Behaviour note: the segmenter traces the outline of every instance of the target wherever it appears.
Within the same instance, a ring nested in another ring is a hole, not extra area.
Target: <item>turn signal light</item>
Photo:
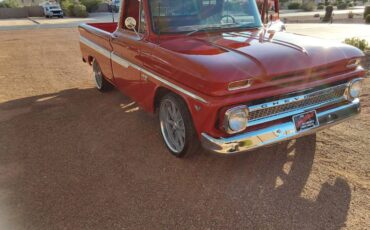
[[[247,88],[251,86],[252,81],[250,80],[241,80],[237,81],[229,83],[228,88],[229,91],[237,90]]]
[[[347,68],[355,68],[360,65],[361,61],[361,60],[360,58],[357,58],[349,60],[347,64]]]

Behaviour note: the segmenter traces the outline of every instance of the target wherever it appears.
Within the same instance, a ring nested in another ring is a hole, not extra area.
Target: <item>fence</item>
[[[43,8],[40,6],[29,6],[31,7],[15,8],[0,8],[0,19],[17,18],[37,17],[45,16],[44,15]]]

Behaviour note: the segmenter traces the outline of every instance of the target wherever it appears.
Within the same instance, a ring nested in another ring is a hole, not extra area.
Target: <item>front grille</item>
[[[292,97],[282,99],[261,104],[249,107],[250,111],[249,116],[249,120],[252,121],[273,116],[276,115],[289,112],[296,110],[310,107],[315,106],[326,105],[337,102],[343,99],[344,94],[347,86],[344,84],[317,91],[307,94],[299,95]]]

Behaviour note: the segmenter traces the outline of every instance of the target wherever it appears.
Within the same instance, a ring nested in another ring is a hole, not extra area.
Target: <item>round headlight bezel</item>
[[[241,132],[247,128],[248,124],[248,119],[249,111],[247,106],[243,105],[235,107],[229,109],[225,112],[224,123],[224,127],[225,131],[229,134],[232,134]],[[240,119],[239,121],[237,120]]]
[[[347,100],[351,100],[351,101],[355,99],[360,97],[362,88],[361,83],[363,80],[363,78],[358,78],[351,80],[348,84],[346,92],[346,96]],[[356,86],[357,88],[357,89],[355,88]]]

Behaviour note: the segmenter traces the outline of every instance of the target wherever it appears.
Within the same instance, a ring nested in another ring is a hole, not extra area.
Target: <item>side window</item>
[[[146,32],[147,28],[145,17],[145,13],[142,1],[140,4],[140,11],[139,15],[140,19],[139,24],[139,33],[144,33]]]

